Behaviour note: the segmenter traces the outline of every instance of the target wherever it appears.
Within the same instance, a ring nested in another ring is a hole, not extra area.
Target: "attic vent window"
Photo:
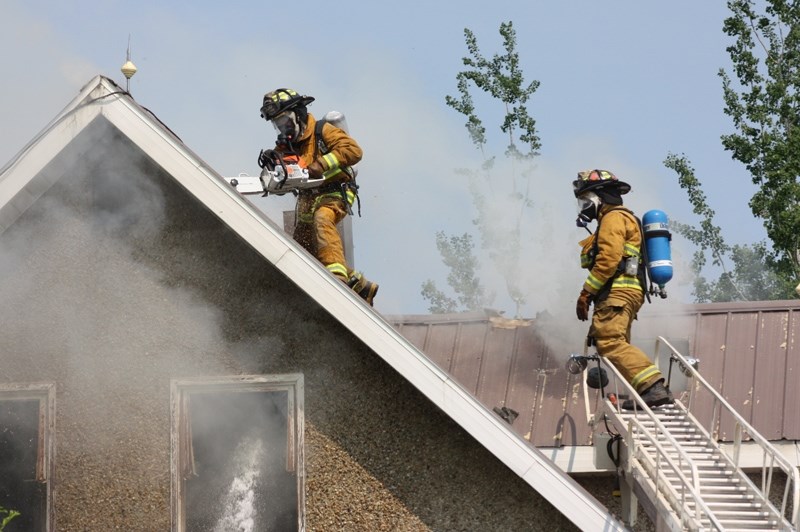
[[[7,530],[45,531],[54,530],[53,517],[53,492],[51,480],[54,472],[54,427],[55,393],[53,384],[24,385],[20,384],[1,384],[0,389],[0,507],[3,511],[0,515],[0,523],[11,516],[12,511],[17,515],[8,521]]]
[[[194,530],[230,530],[243,531],[304,529],[303,396],[303,377],[299,374],[265,376],[245,376],[173,380],[171,387],[172,419],[171,441],[172,485],[172,529],[177,531]]]

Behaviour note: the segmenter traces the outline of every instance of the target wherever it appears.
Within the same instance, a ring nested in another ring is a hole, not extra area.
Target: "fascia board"
[[[84,107],[83,103],[88,100],[93,92],[97,96],[109,93],[109,84],[104,84],[102,76],[97,76],[88,83],[82,87],[77,96],[68,104],[18,153],[9,161],[8,165],[0,168],[0,182],[9,172],[10,168],[15,166],[15,163],[20,162],[24,158],[30,158],[22,156],[28,153],[43,140],[46,135],[52,137],[50,130],[62,122],[68,117],[75,114],[76,110],[80,109]],[[63,141],[65,146],[74,136],[63,139],[56,139]],[[89,121],[96,116],[98,110],[96,107]],[[75,134],[81,130],[84,124],[75,130]],[[44,163],[49,162],[50,158],[46,158]]]
[[[10,223],[36,200],[43,190],[39,190],[35,193],[31,190],[26,189],[32,181],[55,156],[69,144],[102,110],[102,106],[82,105],[74,101],[8,164],[0,175],[0,212],[2,212],[0,231],[5,230]]]

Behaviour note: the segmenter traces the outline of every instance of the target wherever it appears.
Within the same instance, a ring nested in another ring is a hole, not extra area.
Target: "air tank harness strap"
[[[361,210],[360,197],[358,194],[358,186],[354,180],[347,182],[341,182],[341,193],[348,210],[348,213],[352,216],[353,214],[351,201],[348,201],[348,191],[354,196],[357,203],[357,208],[358,216],[361,217]]]

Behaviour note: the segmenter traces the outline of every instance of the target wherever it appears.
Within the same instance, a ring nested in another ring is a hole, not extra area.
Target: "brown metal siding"
[[[486,334],[486,345],[492,346],[492,350],[484,355],[481,366],[477,394],[482,403],[491,407],[503,405],[506,398],[511,372],[511,364],[515,349],[516,337],[516,330],[489,328]]]
[[[785,373],[785,388],[782,412],[786,412],[785,416],[781,416],[783,420],[782,431],[783,438],[790,440],[800,440],[800,383],[800,347],[800,312],[796,309],[789,314],[787,357]],[[777,416],[773,411],[772,416]]]
[[[553,351],[540,336],[536,321],[504,320],[478,313],[389,318],[399,331],[490,409],[505,406],[519,412],[512,429],[537,446],[586,445],[591,441],[579,378],[564,370],[564,353]],[[636,331],[665,336],[681,351],[688,345],[686,355],[698,358],[700,372],[757,430],[770,439],[800,439],[800,362],[800,301],[692,305],[678,308],[647,306],[634,326],[634,341],[652,355],[653,339],[637,340]],[[694,398],[694,414],[704,423],[709,423],[713,414],[709,394],[697,393]],[[719,422],[720,438],[729,442],[733,436],[733,420],[724,416]]]
[[[543,346],[536,335],[520,334],[510,370],[509,385],[504,404],[513,408],[520,414],[513,424],[524,437],[529,438],[533,428],[534,412],[537,402],[537,394]]]
[[[759,424],[761,434],[770,439],[780,439],[782,432],[782,420],[772,414],[776,409],[776,405],[780,405],[779,410],[783,408],[783,398],[787,383],[785,370],[787,361],[788,330],[789,312],[771,312],[769,313],[760,313],[759,327],[757,332],[756,355],[754,371],[754,392],[752,398],[752,416],[750,420],[751,424]]]
[[[485,349],[485,339],[487,332],[486,323],[465,323],[462,327],[454,351],[451,373],[455,380],[469,391],[477,396],[477,392],[481,367]]]
[[[730,315],[725,342],[722,385],[722,394],[729,404],[747,420],[751,419],[751,404],[752,386],[755,361],[755,343],[758,313],[747,313]],[[733,429],[732,420],[726,415],[721,418],[720,429],[720,438],[727,440],[733,438]]]
[[[694,347],[691,355],[699,359],[699,371],[712,387],[718,390],[722,390],[726,343],[727,327],[729,314],[722,312],[718,314],[698,314],[696,323]],[[702,391],[694,396],[693,413],[704,426],[708,426],[712,418],[712,400],[710,395]]]
[[[431,353],[437,365],[446,371],[450,371],[455,342],[461,328],[459,323],[446,323],[438,326],[436,334],[428,334],[427,339],[426,352]]]

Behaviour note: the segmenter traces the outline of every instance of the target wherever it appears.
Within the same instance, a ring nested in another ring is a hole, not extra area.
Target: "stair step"
[[[705,480],[714,481],[721,479],[732,480],[737,477],[730,472],[732,471],[708,469],[710,470],[706,470],[698,471],[701,483]],[[677,477],[675,471],[670,468],[665,468],[661,467],[661,475]],[[680,468],[681,472],[685,475],[691,475],[691,472],[689,468]]]
[[[724,461],[720,454],[709,449],[693,446],[688,446],[684,445],[674,446],[671,442],[665,441],[659,441],[662,452],[671,455],[684,455],[693,456],[699,459],[707,460]],[[637,446],[652,454],[656,454],[657,450],[656,446],[652,444],[646,444],[643,443]]]
[[[725,504],[729,501],[745,501],[755,501],[756,499],[754,494],[744,492],[740,493],[703,493],[701,488],[701,493],[705,502],[710,505]],[[760,505],[762,503],[755,503]]]
[[[747,527],[726,527],[725,530],[727,532],[751,532],[754,530],[768,530],[772,531],[776,530],[780,530],[777,523],[767,523],[762,525]],[[705,526],[710,526],[707,522]]]
[[[705,496],[722,496],[726,495],[735,496],[743,496],[749,493],[746,487],[728,483],[720,485],[715,485],[712,483],[701,483],[699,492]]]
[[[747,522],[732,520],[734,521],[719,520],[724,527],[725,531],[739,530],[743,531],[756,530],[780,530],[778,522],[774,520],[768,520]]]
[[[702,457],[696,458],[689,455],[689,462],[686,461],[683,456],[678,453],[673,451],[662,454],[661,459],[665,456],[669,458],[678,465],[682,465],[688,469],[690,469],[690,463],[694,465],[699,469],[712,469],[716,470],[727,471],[731,473],[735,473],[734,469],[728,467],[727,463],[721,460],[715,460],[712,458],[708,458]],[[646,452],[654,461],[659,457],[659,453],[651,452]]]
[[[759,502],[755,501],[747,502],[714,502],[703,499],[709,508],[717,514],[718,513],[730,511],[738,511],[747,512],[751,511],[756,512],[763,512],[763,505]]]
[[[631,464],[653,483],[657,479],[661,490],[667,485],[685,499],[685,511],[694,517],[696,501],[689,496],[680,475],[692,482],[692,466],[697,471],[698,477],[697,491],[704,504],[726,531],[777,530],[783,525],[780,517],[768,502],[746,482],[739,470],[732,466],[725,454],[710,440],[701,427],[696,424],[678,404],[652,410],[658,423],[648,414],[640,411],[618,413],[614,421],[625,433],[631,420],[635,420],[636,426],[632,426],[632,435],[636,452],[630,455]],[[713,529],[710,519],[706,516],[700,520],[701,530]],[[677,466],[678,471],[673,470],[665,461],[665,457]],[[658,464],[657,471],[650,467],[651,463]]]
[[[764,523],[740,524],[735,523],[725,527],[725,532],[751,532],[754,530],[780,530],[777,523],[770,521]],[[700,526],[711,527],[711,521],[702,521]],[[713,530],[713,528],[704,528],[701,530]]]
[[[718,520],[723,521],[734,521],[738,520],[743,521],[761,520],[766,521],[771,517],[771,513],[761,510],[744,511],[728,510],[722,510],[714,513]]]

